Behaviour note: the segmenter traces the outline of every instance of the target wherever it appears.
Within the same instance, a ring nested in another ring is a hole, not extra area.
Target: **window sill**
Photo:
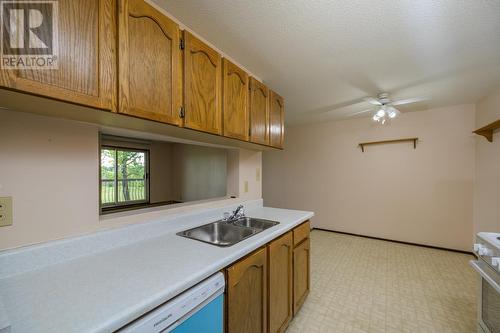
[[[156,217],[160,216],[173,214],[199,208],[201,209],[210,208],[227,205],[242,200],[239,198],[233,196],[231,197],[222,197],[196,201],[192,201],[180,203],[168,204],[163,203],[135,205],[135,207],[127,207],[130,209],[123,209],[125,207],[120,207],[121,209],[100,213],[100,221],[106,223],[110,222],[113,223],[121,221],[127,223],[141,222],[152,217]]]
[[[182,202],[172,200],[172,201],[161,202],[155,203],[141,203],[125,205],[120,206],[106,207],[101,208],[100,216],[101,215],[106,215],[115,213],[128,211],[141,209],[146,208],[151,208],[155,207],[173,205],[182,204]]]

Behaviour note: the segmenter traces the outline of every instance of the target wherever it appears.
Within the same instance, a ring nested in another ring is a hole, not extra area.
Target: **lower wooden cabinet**
[[[267,284],[267,248],[263,248],[255,252],[242,260],[227,268],[227,332],[240,333],[267,333],[267,295],[268,291]]]
[[[294,315],[297,313],[304,302],[309,292],[310,286],[310,242],[309,238],[308,238],[295,247],[293,251],[294,282],[293,291],[293,309]]]
[[[269,333],[284,332],[293,316],[292,308],[293,294],[293,267],[292,263],[293,252],[292,231],[273,241],[268,245],[269,267],[269,300],[268,304],[269,308]]]
[[[310,286],[310,242],[309,237],[310,227],[309,220],[294,229],[267,244],[265,248],[256,251],[239,261],[226,268],[226,333],[278,333],[285,332],[292,318],[296,314],[308,295]]]

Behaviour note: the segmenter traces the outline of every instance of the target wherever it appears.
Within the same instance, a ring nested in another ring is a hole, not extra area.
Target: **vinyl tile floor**
[[[477,276],[468,263],[474,256],[454,252],[347,235],[325,231],[313,230],[311,234],[311,287],[309,295],[298,314],[290,324],[287,333],[316,333],[362,333],[395,332],[467,333],[476,332],[476,300]]]

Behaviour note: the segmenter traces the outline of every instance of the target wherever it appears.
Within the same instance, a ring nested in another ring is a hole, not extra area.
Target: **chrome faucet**
[[[227,222],[233,222],[243,217],[245,217],[244,208],[244,206],[243,205],[239,205],[232,213],[233,214],[225,213],[224,214],[224,218],[223,220]]]

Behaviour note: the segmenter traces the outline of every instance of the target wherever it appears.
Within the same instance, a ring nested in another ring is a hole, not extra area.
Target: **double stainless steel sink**
[[[260,232],[279,224],[279,222],[248,217],[242,217],[231,222],[221,220],[177,233],[177,235],[222,247],[231,246]]]

